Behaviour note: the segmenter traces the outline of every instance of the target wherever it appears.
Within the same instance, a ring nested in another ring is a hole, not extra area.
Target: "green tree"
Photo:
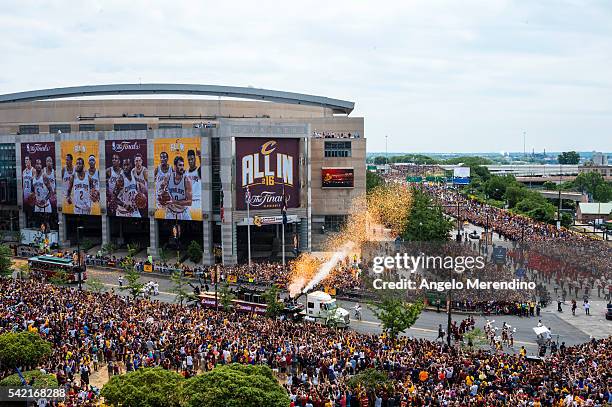
[[[388,162],[387,158],[383,156],[376,156],[374,159],[374,164],[379,165],[387,164]]]
[[[515,185],[507,186],[505,193],[505,197],[508,202],[509,208],[514,208],[518,202],[522,201],[527,195],[527,188],[519,184]]]
[[[489,180],[485,184],[485,188],[484,192],[491,198],[497,200],[503,200],[506,190],[509,186],[513,186],[517,184],[516,179],[512,175],[508,176],[491,176]]]
[[[53,275],[47,280],[51,283],[56,285],[60,285],[67,284],[69,281],[69,277],[67,272],[61,269],[55,269]]]
[[[187,251],[189,257],[191,261],[195,263],[199,263],[201,261],[203,254],[202,248],[200,246],[194,239],[189,245]]]
[[[573,182],[574,188],[578,191],[585,192],[589,194],[594,194],[597,187],[602,184],[605,184],[605,181],[602,175],[596,172],[587,172],[585,173],[581,173],[577,176]]]
[[[571,214],[564,212],[561,215],[561,225],[564,227],[568,228],[573,224],[574,220]]]
[[[579,163],[580,159],[580,155],[575,151],[570,151],[568,152],[562,152],[562,153],[558,155],[558,160],[559,164],[577,165]]]
[[[174,284],[171,290],[176,296],[176,300],[181,306],[184,300],[192,298],[192,294],[188,289],[188,283],[184,277],[182,272],[180,270],[174,271],[171,276],[171,282]]]
[[[35,367],[45,358],[51,354],[51,344],[43,339],[36,333],[23,331],[24,332],[11,332],[0,335],[0,366],[11,368],[27,366]]]
[[[101,280],[94,278],[89,278],[86,283],[86,284],[90,291],[95,292],[93,293],[99,294],[103,292],[104,288],[104,284]]]
[[[126,291],[135,299],[141,295],[143,291],[145,284],[140,281],[140,275],[135,269],[133,265],[129,266],[124,266],[125,274],[125,278],[127,283],[119,290]]]
[[[593,200],[596,202],[601,202],[606,203],[612,201],[612,185],[606,182],[600,184],[595,187],[593,195]]]
[[[13,262],[11,258],[12,256],[12,250],[8,246],[4,245],[0,245],[0,276],[7,276],[11,274],[13,270]]]
[[[402,333],[411,327],[418,319],[423,308],[423,303],[419,300],[414,303],[409,303],[399,298],[390,295],[384,296],[380,302],[371,302],[368,306],[374,314],[381,322],[383,330],[390,338],[394,340]]]
[[[102,246],[102,252],[107,255],[112,255],[116,249],[116,246],[112,243],[110,242],[103,245]]]
[[[185,407],[215,407],[219,406],[234,407],[286,407],[291,403],[286,391],[279,383],[268,366],[264,365],[248,365],[232,364],[217,367],[211,371],[188,379],[184,384],[182,393]]]
[[[352,389],[365,389],[367,393],[381,389],[385,389],[390,390],[392,387],[392,383],[389,379],[387,373],[373,368],[369,368],[356,375],[355,375],[348,380],[348,386]]]
[[[21,372],[28,385],[34,388],[57,388],[59,385],[56,376],[52,374],[45,374],[38,370],[29,371]],[[1,380],[0,381],[0,387],[24,387],[21,379],[17,373],[15,373]]]
[[[160,261],[160,262],[165,263],[169,258],[169,254],[167,250],[161,247],[158,250],[158,257]]]
[[[474,347],[478,348],[486,344],[487,344],[487,338],[484,332],[480,328],[476,328],[472,330],[465,333],[464,338],[465,342],[464,346],[469,346],[470,343]]]
[[[131,258],[133,258],[141,249],[139,244],[137,243],[128,243],[127,246],[128,252],[128,256]]]
[[[409,241],[446,241],[449,237],[449,233],[452,228],[452,223],[445,217],[440,206],[433,203],[430,197],[418,189],[412,190],[413,198],[413,203],[410,209],[408,221],[405,229],[401,234],[404,240]]]
[[[476,166],[489,165],[493,163],[490,159],[478,156],[458,156],[460,157],[455,157],[444,160],[444,164],[453,165],[462,164],[465,166],[471,166],[469,167]]]
[[[106,403],[115,406],[146,407],[180,407],[180,396],[181,388],[185,381],[183,377],[174,371],[166,370],[160,367],[155,368],[145,368],[122,375],[114,376],[103,386],[101,394],[104,398]]]
[[[375,188],[384,184],[384,182],[383,178],[379,175],[375,173],[370,171],[366,171],[366,193],[370,192],[371,191]]]
[[[558,186],[554,182],[548,181],[547,181],[543,183],[543,186],[544,190],[553,191],[557,190]]]
[[[265,300],[266,304],[266,314],[270,317],[274,318],[280,315],[284,308],[284,304],[278,300],[279,292],[277,285],[273,285],[265,291],[263,295],[263,299]]]
[[[219,297],[219,301],[222,307],[225,311],[230,311],[232,306],[232,302],[235,297],[235,296],[231,291],[229,285],[227,282],[223,283],[218,293]]]

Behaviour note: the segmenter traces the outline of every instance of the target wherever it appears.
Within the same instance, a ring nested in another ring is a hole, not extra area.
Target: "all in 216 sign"
[[[284,191],[287,208],[294,208],[299,207],[299,169],[298,165],[299,149],[299,139],[236,138],[236,183],[237,187],[236,200],[236,209],[241,210],[246,210],[245,194],[248,187],[251,195],[250,207],[256,209],[281,209]]]

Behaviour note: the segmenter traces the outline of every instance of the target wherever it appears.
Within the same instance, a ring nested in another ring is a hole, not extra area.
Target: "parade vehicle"
[[[59,257],[51,255],[40,255],[29,258],[28,262],[31,272],[45,275],[47,279],[64,274],[68,282],[73,283],[79,283],[79,273],[81,276],[81,282],[86,281],[87,277],[86,266],[80,266],[70,257]]]
[[[266,315],[268,305],[265,300],[263,291],[250,289],[241,289],[236,292],[231,294],[235,296],[231,302],[231,306],[236,312],[253,313],[262,315]],[[282,318],[288,319],[296,321],[303,319],[302,311],[304,310],[304,305],[294,302],[285,303],[280,313]],[[221,296],[218,291],[216,296],[214,292],[207,291],[199,293],[200,302],[203,307],[210,308],[222,308],[222,303]]]
[[[337,302],[327,293],[320,291],[315,291],[306,294],[306,310],[303,312],[306,320],[320,322],[328,326],[339,327],[348,327],[350,323],[350,314],[347,310],[337,306]]]

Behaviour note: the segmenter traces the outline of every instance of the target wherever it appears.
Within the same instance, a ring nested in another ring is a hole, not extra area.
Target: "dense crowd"
[[[1,280],[0,285],[0,332],[26,330],[35,331],[53,344],[53,354],[40,367],[57,376],[61,383],[69,388],[71,396],[67,405],[87,405],[86,399],[95,396],[95,389],[89,392],[88,373],[104,368],[110,376],[149,366],[158,366],[179,371],[187,377],[225,363],[266,364],[279,374],[296,406],[418,406],[441,405],[455,406],[474,405],[549,406],[604,405],[612,400],[612,340],[608,338],[558,350],[544,362],[528,360],[523,353],[516,355],[454,347],[448,348],[444,343],[403,337],[394,342],[389,337],[328,328],[320,325],[273,320],[253,315],[235,314],[143,300],[132,301],[109,293],[94,294],[32,281]],[[387,372],[392,383],[389,387],[368,390],[348,388],[347,379],[369,367]],[[0,371],[0,378],[12,372]]]
[[[324,131],[320,131],[314,130],[312,134],[312,137],[317,138],[360,138],[360,136],[358,132],[346,132]]]
[[[608,259],[612,258],[612,248],[605,242],[578,233],[562,227],[558,231],[556,226],[534,220],[528,217],[488,205],[461,195],[456,192],[442,187],[431,186],[426,189],[440,200],[446,213],[452,216],[457,216],[457,205],[459,209],[459,218],[487,229],[515,242],[520,242],[523,249],[529,253],[536,253],[539,257],[539,265],[532,261],[532,266],[542,273],[547,274],[558,284],[563,280],[582,281],[589,280],[591,285],[598,279],[600,283],[612,283],[612,262]]]

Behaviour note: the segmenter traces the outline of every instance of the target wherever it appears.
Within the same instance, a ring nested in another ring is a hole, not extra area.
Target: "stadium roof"
[[[354,110],[354,102],[312,95],[247,87],[220,86],[215,85],[179,84],[109,84],[105,85],[81,86],[36,90],[0,95],[0,104],[7,103],[23,102],[73,97],[109,95],[139,95],[162,94],[200,95],[219,96],[267,101],[279,103],[298,104],[323,107],[332,109],[334,113],[349,114]]]

